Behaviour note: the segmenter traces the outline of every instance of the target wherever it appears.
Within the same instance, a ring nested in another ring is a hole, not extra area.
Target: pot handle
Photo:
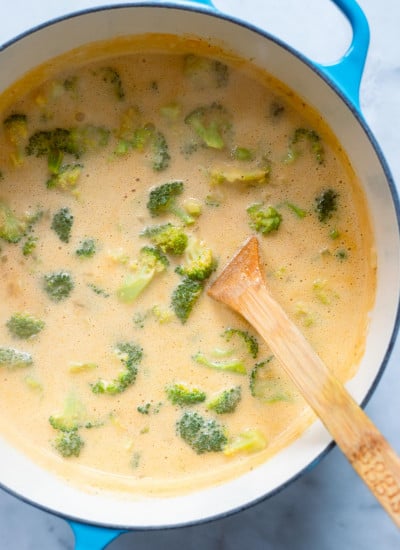
[[[117,538],[126,531],[95,526],[71,521],[68,522],[75,536],[75,550],[104,550],[108,544]]]
[[[348,20],[352,28],[353,36],[351,44],[341,59],[339,59],[336,63],[329,65],[314,63],[320,70],[328,76],[353,104],[359,112],[360,111],[359,98],[360,85],[368,50],[369,44],[370,34],[368,22],[364,13],[356,1],[357,0],[332,0]]]

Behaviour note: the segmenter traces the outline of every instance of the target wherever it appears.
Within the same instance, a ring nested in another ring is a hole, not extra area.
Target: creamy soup
[[[1,435],[37,462],[80,486],[144,493],[174,494],[217,483],[246,472],[294,441],[315,418],[265,344],[242,318],[208,296],[206,288],[251,233],[259,238],[268,287],[325,362],[343,382],[353,377],[361,356],[375,287],[373,240],[365,199],[344,152],[320,116],[289,90],[264,73],[201,42],[156,36],[86,47],[39,68],[4,93],[0,101],[3,122],[0,137],[0,272],[0,363]]]

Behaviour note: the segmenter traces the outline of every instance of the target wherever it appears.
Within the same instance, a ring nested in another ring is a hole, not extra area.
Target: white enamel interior
[[[330,86],[304,62],[276,42],[249,28],[216,16],[206,10],[197,11],[178,8],[134,5],[90,12],[54,23],[25,36],[5,48],[0,54],[0,91],[32,67],[81,44],[122,35],[156,32],[198,35],[237,53],[244,58],[249,58],[287,84],[322,113],[340,140],[364,186],[372,213],[378,254],[378,290],[376,304],[372,313],[366,352],[358,373],[348,386],[357,401],[362,402],[374,384],[391,345],[399,300],[400,264],[399,228],[392,193],[380,159],[366,131],[346,104]],[[218,516],[243,507],[278,489],[310,465],[326,448],[332,440],[318,421],[297,441],[277,456],[248,474],[223,485],[186,496],[169,499],[152,499],[137,501],[100,493],[90,494],[83,493],[39,468],[4,442],[0,441],[0,483],[19,496],[57,513],[90,523],[133,528],[180,525]]]

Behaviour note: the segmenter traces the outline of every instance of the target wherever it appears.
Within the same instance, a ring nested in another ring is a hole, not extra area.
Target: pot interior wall
[[[400,264],[398,220],[387,173],[370,136],[351,109],[335,90],[300,57],[274,40],[248,27],[200,10],[137,5],[89,12],[51,24],[23,37],[5,48],[1,53],[0,89],[4,89],[32,67],[85,43],[126,35],[156,32],[199,36],[253,61],[293,89],[309,103],[322,113],[347,152],[355,170],[364,184],[373,219],[378,256],[378,289],[376,305],[372,313],[366,353],[359,372],[348,386],[359,403],[364,400],[374,382],[385,359],[395,326],[399,297]],[[181,525],[216,516],[238,509],[275,491],[313,462],[329,446],[330,438],[318,421],[295,443],[264,465],[236,480],[192,495],[168,499],[152,499],[137,501],[101,494],[83,494],[39,468],[6,444],[0,441],[0,466],[2,473],[1,482],[12,491],[26,499],[61,514],[88,522],[124,527],[147,527]]]

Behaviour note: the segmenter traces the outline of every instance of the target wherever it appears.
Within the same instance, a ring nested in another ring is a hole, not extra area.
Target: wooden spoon
[[[252,236],[234,257],[209,289],[208,294],[213,298],[227,305],[240,314],[251,324],[268,344],[274,354],[309,404],[322,421],[354,468],[397,525],[400,528],[400,460],[379,431],[338,380],[321,360],[302,334],[267,290],[263,274],[260,266],[258,240]]]

